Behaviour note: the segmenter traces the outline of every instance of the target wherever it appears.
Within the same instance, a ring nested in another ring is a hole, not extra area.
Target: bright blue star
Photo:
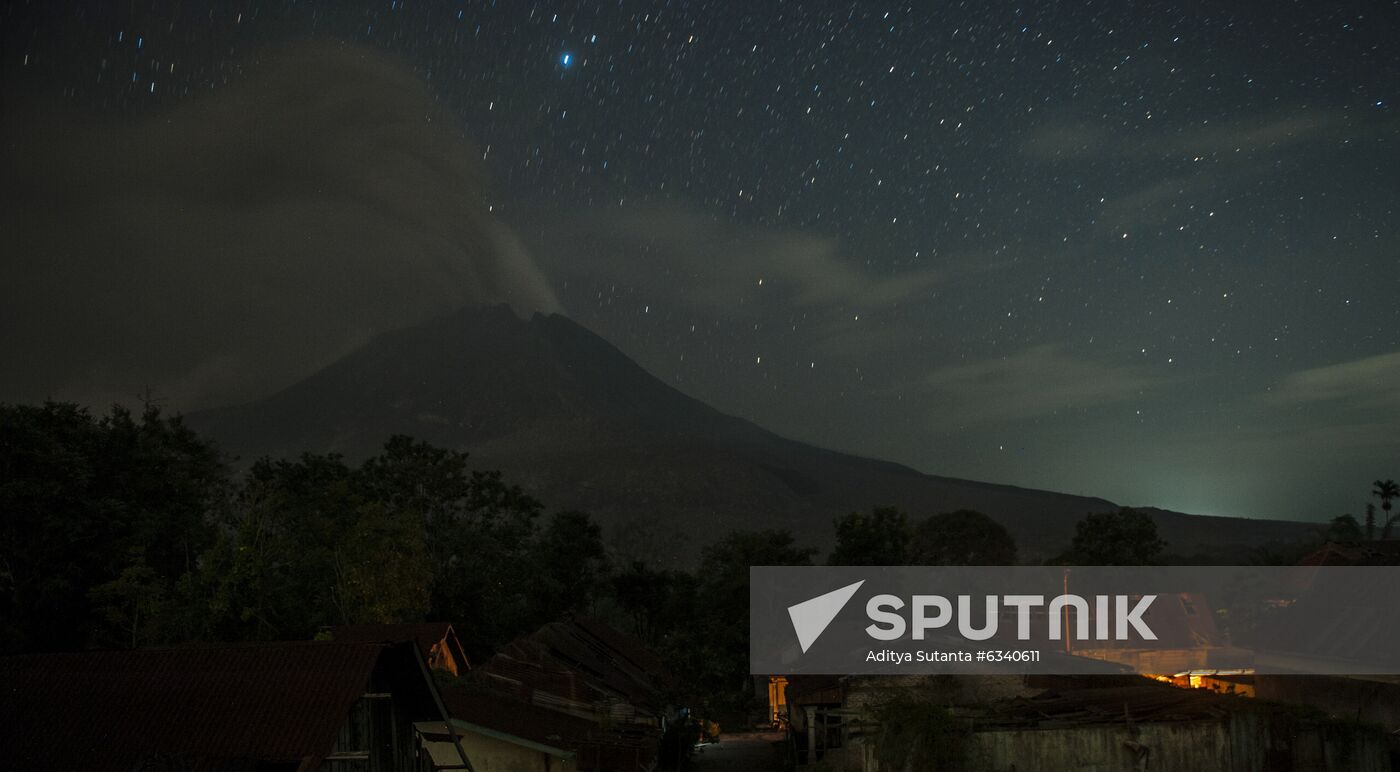
[[[567,69],[571,67],[573,63],[573,55],[569,52],[563,52],[560,57],[560,63],[563,68]]]

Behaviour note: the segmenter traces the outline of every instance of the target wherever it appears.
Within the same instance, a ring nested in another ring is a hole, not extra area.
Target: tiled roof
[[[675,678],[660,659],[638,639],[617,630],[592,617],[579,615],[572,620],[577,627],[605,645],[643,673],[658,685],[669,685]]]
[[[580,618],[568,621],[546,624],[534,633],[505,645],[476,671],[521,700],[539,703],[543,694],[578,703],[594,704],[623,702],[654,713],[663,708],[663,692],[674,682],[664,665],[639,642],[592,619]]]
[[[632,726],[618,729],[604,729],[598,723],[509,698],[497,691],[474,686],[446,686],[441,689],[444,704],[453,719],[549,747],[579,754],[582,768],[592,768],[599,760],[623,759],[630,763],[639,759],[643,766],[655,756],[660,732]]]
[[[1400,638],[1400,597],[1395,593],[1394,567],[1375,565],[1355,565],[1343,568],[1301,567],[1295,570],[1303,590],[1293,603],[1262,619],[1252,645],[1260,653],[1259,668],[1279,666],[1277,662],[1267,662],[1276,655],[1312,660],[1312,671],[1304,667],[1304,672],[1326,673],[1335,667],[1341,672],[1394,673],[1397,659],[1395,641]]]
[[[597,723],[515,700],[497,691],[478,687],[444,686],[441,693],[449,714],[453,718],[561,750],[569,750],[573,740],[599,735],[600,729]]]
[[[589,703],[606,699],[608,695],[573,668],[552,658],[548,646],[530,639],[521,639],[508,644],[476,671],[482,676],[491,678],[501,688],[506,689],[519,698],[528,701],[535,691],[578,702]]]
[[[672,684],[672,678],[660,661],[639,642],[593,619],[577,618],[567,621],[546,624],[530,635],[508,644],[483,669],[492,673],[518,679],[532,688],[576,700],[623,699],[635,705],[658,709],[662,706],[662,690]]]
[[[132,770],[139,761],[159,755],[178,757],[193,770],[225,769],[234,760],[297,762],[317,759],[331,751],[352,705],[365,693],[377,661],[387,646],[361,643],[304,642],[0,657],[0,725],[8,739],[0,743],[0,768],[10,770],[41,769]]]
[[[1353,544],[1343,544],[1330,542],[1302,559],[1298,565],[1303,566],[1389,566],[1400,565],[1400,540],[1374,540]]]

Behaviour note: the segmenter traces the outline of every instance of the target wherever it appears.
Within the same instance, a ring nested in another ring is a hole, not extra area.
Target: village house
[[[420,729],[434,738],[433,752],[449,758],[452,749],[448,741],[453,736],[459,737],[477,772],[640,772],[656,768],[660,733],[644,727],[611,726],[506,697],[494,690],[473,686],[448,686],[443,689],[444,700],[451,718],[451,730],[420,725]]]
[[[1300,581],[1307,585],[1295,604],[1279,610],[1263,631],[1256,656],[1257,671],[1253,678],[1254,693],[1260,698],[1314,707],[1340,719],[1367,722],[1383,727],[1389,734],[1391,759],[1396,768],[1400,768],[1400,675],[1393,673],[1395,642],[1400,636],[1400,600],[1392,579],[1394,567],[1400,564],[1400,540],[1324,545],[1300,561]],[[1329,625],[1320,627],[1304,613],[1309,603],[1327,604]],[[1305,570],[1314,567],[1347,567],[1346,572],[1319,574]],[[1349,674],[1325,675],[1338,662],[1346,663]],[[1311,583],[1323,576],[1341,586],[1319,588]],[[1375,674],[1355,674],[1369,669]]]
[[[477,667],[468,666],[449,625],[364,625],[330,628],[325,633],[335,640],[400,641],[413,644],[439,665],[438,687],[447,711],[448,720],[420,722],[416,726],[437,769],[450,769],[458,743],[477,772],[643,772],[658,765],[662,738],[674,715],[665,698],[675,683],[658,658],[639,642],[591,618],[581,617],[547,625],[506,645]]]
[[[601,724],[638,726],[663,731],[673,707],[668,703],[667,692],[674,688],[673,679],[657,657],[636,641],[590,618],[578,617],[568,621],[546,624],[535,632],[505,645],[472,673],[478,683],[519,700]]]
[[[472,672],[465,685],[444,687],[450,710],[465,734],[471,736],[476,726],[532,740],[546,746],[571,751],[577,770],[653,770],[661,760],[663,738],[674,728],[679,712],[668,699],[676,683],[659,659],[636,640],[584,615],[569,620],[549,624],[504,646]],[[519,729],[528,720],[535,730]],[[491,704],[504,708],[493,715]]]
[[[172,772],[421,772],[435,768],[415,722],[445,722],[446,712],[418,647],[412,644],[345,642],[279,642],[159,649],[30,655],[0,658],[0,724],[7,739],[0,743],[0,770],[68,769],[95,772],[145,770]],[[469,769],[462,749],[458,748],[448,769]]]
[[[1106,660],[1127,665],[1137,672],[1148,673],[1173,674],[1189,671],[1246,669],[1252,665],[1253,652],[1228,644],[1217,625],[1213,606],[1205,595],[1198,593],[1168,593],[1159,595],[1143,615],[1143,620],[1159,637],[1154,641],[1067,641],[1066,652],[1075,656]]]

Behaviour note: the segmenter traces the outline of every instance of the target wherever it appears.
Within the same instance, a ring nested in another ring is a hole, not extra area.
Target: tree
[[[590,540],[586,515],[563,516],[559,530],[542,541],[537,523],[542,505],[494,472],[468,471],[465,454],[397,436],[390,439],[380,454],[353,468],[337,455],[305,454],[297,460],[259,461],[251,468],[233,504],[222,515],[219,542],[203,562],[203,585],[208,595],[210,636],[222,639],[306,638],[323,625],[356,622],[408,622],[430,617],[454,622],[470,654],[479,655],[563,613],[564,584],[577,591],[580,567],[601,557],[596,531]],[[572,544],[580,554],[565,555],[565,544]]]
[[[1123,508],[1116,512],[1091,513],[1077,523],[1076,530],[1069,552],[1059,559],[1064,562],[1081,565],[1152,565],[1158,558],[1167,543],[1159,538],[1155,521],[1146,513],[1128,508]]]
[[[1326,541],[1340,543],[1354,543],[1362,540],[1363,534],[1360,524],[1352,514],[1345,514],[1334,518],[1330,522],[1326,534]]]
[[[764,530],[752,532],[732,532],[720,541],[702,550],[698,576],[707,596],[712,596],[713,602],[741,606],[747,619],[749,568],[753,566],[770,565],[809,566],[816,549],[797,547],[791,533],[781,530]]]
[[[137,547],[128,566],[114,579],[88,590],[88,598],[100,624],[94,632],[94,643],[101,647],[134,648],[150,643],[161,642],[163,638],[162,622],[166,611],[168,585],[145,562],[143,551]]]
[[[604,590],[609,569],[601,529],[587,513],[574,511],[554,513],[540,535],[536,558],[538,567],[537,608],[541,616],[553,619],[570,613],[591,609],[594,601]]]
[[[1365,536],[1368,541],[1375,539],[1376,522],[1375,505],[1367,502],[1365,513]]]
[[[929,517],[915,528],[908,556],[910,563],[924,565],[1014,565],[1017,558],[1016,544],[1004,527],[984,514],[971,510],[958,510]]]
[[[184,612],[176,613],[177,586],[195,570],[197,557],[216,537],[205,516],[227,495],[227,472],[215,448],[188,429],[179,418],[167,418],[151,403],[139,415],[119,406],[100,419],[74,404],[47,402],[40,406],[0,405],[0,652],[53,651],[87,647],[155,643],[188,638]]]
[[[217,640],[249,640],[306,639],[321,626],[348,622],[347,571],[358,569],[371,525],[359,522],[369,504],[354,488],[353,471],[338,455],[303,454],[298,460],[259,460],[248,471],[236,496],[215,516],[220,539],[201,559],[200,588],[207,598],[206,635]],[[355,553],[345,566],[347,548]]]
[[[710,692],[700,698],[711,715],[726,711],[743,711],[753,699],[749,683],[748,660],[749,604],[749,568],[762,565],[810,565],[815,549],[797,547],[791,533],[778,529],[750,532],[734,532],[702,551],[697,577],[698,583],[694,620],[678,645],[674,658],[687,683],[704,685]]]
[[[366,502],[359,507],[353,528],[336,545],[334,556],[335,574],[334,600],[343,623],[393,623],[423,620],[429,611],[433,573],[428,557],[424,520],[409,513],[390,513],[381,502]]]
[[[873,740],[874,754],[881,768],[895,770],[922,769],[936,770],[969,768],[972,759],[971,746],[972,726],[968,719],[954,716],[949,706],[950,698],[938,699],[938,692],[955,692],[955,688],[935,683],[933,695],[898,689],[888,701],[873,707],[874,725],[879,728],[867,741]],[[937,679],[951,679],[946,674]]]
[[[881,565],[885,566],[904,565],[911,533],[907,515],[896,507],[874,507],[869,514],[853,512],[834,520],[836,544],[827,561],[828,565],[838,566],[849,565]]]
[[[696,616],[697,580],[692,574],[673,570],[653,570],[641,561],[634,561],[613,577],[611,583],[612,594],[618,605],[633,620],[633,633],[643,640],[664,650],[668,650],[671,642],[682,637]]]
[[[1390,514],[1393,499],[1400,498],[1400,487],[1393,479],[1382,480],[1375,480],[1372,495],[1380,499],[1384,514],[1382,518],[1384,522],[1381,539],[1389,539],[1395,522],[1400,515],[1393,517]]]

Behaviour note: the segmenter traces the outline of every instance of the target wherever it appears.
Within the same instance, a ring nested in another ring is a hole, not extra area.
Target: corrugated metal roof
[[[593,620],[548,623],[530,635],[505,645],[478,671],[519,684],[519,697],[529,700],[533,692],[543,692],[582,702],[622,699],[638,706],[657,711],[662,707],[662,687],[670,684],[670,677],[660,662],[637,642]]]
[[[591,703],[609,698],[609,694],[595,686],[578,671],[554,659],[544,644],[527,639],[520,639],[504,646],[499,652],[474,672],[509,685],[515,695],[527,702],[536,691],[575,701]]]
[[[445,685],[440,691],[450,716],[455,719],[486,727],[490,729],[554,748],[568,750],[572,741],[579,738],[598,737],[601,733],[597,723],[515,700],[493,690]]]
[[[297,642],[111,652],[97,652],[0,657],[0,732],[8,736],[0,745],[0,768],[9,770],[42,769],[129,770],[139,761],[158,755],[179,757],[195,769],[217,769],[236,759],[295,762],[329,753],[353,704],[364,694],[379,657],[388,647],[379,643]]]
[[[508,698],[493,690],[476,687],[447,686],[440,689],[444,703],[453,719],[552,748],[578,753],[580,757],[579,768],[592,769],[602,760],[613,759],[639,760],[644,764],[655,758],[660,731],[633,726],[625,726],[605,729],[598,723]]]
[[[636,638],[621,632],[592,617],[577,614],[572,620],[573,624],[609,648],[637,668],[652,681],[654,685],[665,687],[674,685],[675,678],[660,658],[647,648],[643,642]]]
[[[1262,671],[1277,664],[1269,661],[1277,654],[1294,660],[1303,672],[1395,672],[1395,641],[1400,639],[1400,597],[1395,593],[1394,567],[1356,565],[1344,568],[1306,567],[1296,569],[1303,590],[1292,604],[1278,609],[1261,620],[1258,629],[1246,645],[1252,644],[1260,656],[1257,661]]]
[[[1375,540],[1352,544],[1345,544],[1330,542],[1299,561],[1299,566],[1391,566],[1400,565],[1400,540],[1392,540],[1386,541]]]

